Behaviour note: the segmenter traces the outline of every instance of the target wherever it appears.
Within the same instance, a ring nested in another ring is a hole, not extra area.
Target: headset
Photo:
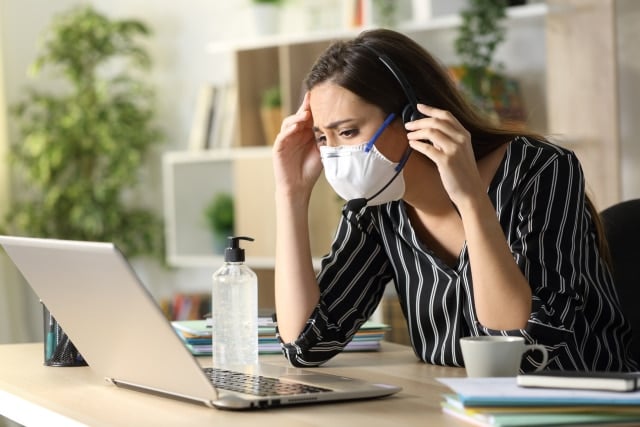
[[[375,49],[365,44],[361,45],[373,53],[385,66],[389,70],[401,87],[409,103],[402,109],[401,117],[404,123],[427,117],[429,117],[417,110],[417,98],[413,89],[402,72],[388,56],[380,53]],[[395,173],[392,177],[383,187],[370,197],[353,199],[347,201],[346,205],[347,209],[353,212],[359,212],[371,200],[372,200],[385,190],[398,176],[405,165],[413,149],[408,147],[399,162],[395,169]],[[430,143],[428,140],[424,142]]]

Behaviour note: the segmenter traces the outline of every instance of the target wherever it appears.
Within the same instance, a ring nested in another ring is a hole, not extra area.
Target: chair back
[[[621,202],[604,209],[601,213],[601,217],[612,260],[612,273],[624,315],[630,323],[632,328],[632,354],[635,360],[640,364],[640,237],[640,198]]]

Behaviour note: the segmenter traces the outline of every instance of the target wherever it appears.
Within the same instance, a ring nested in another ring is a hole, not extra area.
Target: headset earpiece
[[[402,112],[402,117],[403,123],[407,123],[413,121],[423,118],[427,117],[427,116],[417,110],[417,107],[409,104],[407,104],[404,108]]]

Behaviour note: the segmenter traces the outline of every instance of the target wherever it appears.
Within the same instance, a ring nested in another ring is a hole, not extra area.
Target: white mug
[[[542,362],[536,371],[543,369],[548,364],[548,352],[543,345],[536,344],[526,345],[523,337],[505,336],[472,336],[460,338],[460,344],[468,377],[497,377],[516,376],[519,372],[523,354],[529,351],[538,351],[542,353]]]

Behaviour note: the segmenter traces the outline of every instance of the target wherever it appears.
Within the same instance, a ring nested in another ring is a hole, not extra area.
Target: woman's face
[[[378,107],[365,101],[349,90],[330,82],[325,82],[314,87],[310,92],[310,105],[314,124],[313,128],[316,140],[319,144],[328,146],[351,145],[358,145],[368,142],[383,123],[386,117],[383,111]],[[399,119],[395,121],[383,132],[375,144],[377,149],[392,161],[399,161],[407,145],[406,133]],[[398,142],[398,136],[402,136],[403,143]]]

